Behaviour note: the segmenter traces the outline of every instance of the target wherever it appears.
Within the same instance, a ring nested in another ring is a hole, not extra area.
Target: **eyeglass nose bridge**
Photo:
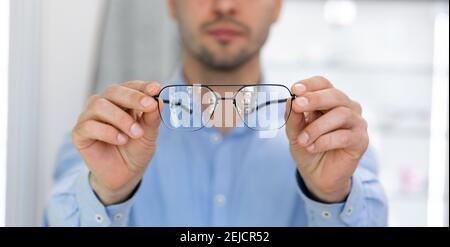
[[[235,99],[234,95],[233,97],[218,97],[219,100],[225,100],[223,101],[228,100],[235,100]]]
[[[237,105],[236,100],[236,94],[230,97],[223,97],[216,94],[216,98],[217,102],[215,103],[218,103],[218,101],[232,101],[233,105],[235,106]]]
[[[217,105],[218,101],[232,101],[232,103],[236,111],[237,109],[238,113],[240,110],[238,106],[237,107],[237,102],[236,97],[237,93],[236,92],[233,96],[229,97],[223,97],[216,94],[216,100],[215,105]],[[216,108],[215,106],[213,112],[212,110],[212,114],[213,116],[215,112],[215,108]]]

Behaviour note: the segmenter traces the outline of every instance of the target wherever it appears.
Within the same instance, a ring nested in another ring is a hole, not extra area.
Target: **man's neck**
[[[235,69],[231,70],[216,70],[204,65],[196,59],[191,56],[187,54],[184,54],[183,59],[183,74],[185,79],[188,84],[192,84],[199,83],[209,85],[217,85],[230,84],[234,85],[249,84],[256,84],[260,82],[261,78],[260,58],[258,54],[241,66]]]

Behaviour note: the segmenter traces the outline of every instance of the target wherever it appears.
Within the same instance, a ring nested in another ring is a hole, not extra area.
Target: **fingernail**
[[[295,85],[295,87],[297,91],[297,92],[302,93],[306,91],[306,87],[301,83],[299,83]]]
[[[309,146],[308,145],[307,150],[311,152],[314,151],[315,147],[315,145],[313,144]]]
[[[127,142],[127,138],[124,134],[120,133],[117,135],[117,140],[119,145],[125,144]]]
[[[308,105],[309,102],[307,98],[305,97],[300,97],[295,99],[296,104],[300,106],[300,107],[304,107]]]
[[[143,131],[141,127],[136,123],[135,123],[131,126],[130,131],[131,132],[133,136],[137,137],[142,135],[143,133]]]
[[[150,106],[152,102],[152,98],[147,96],[146,96],[142,98],[140,102],[142,106],[146,107]]]
[[[299,136],[299,140],[302,145],[304,145],[308,142],[309,138],[309,135],[305,132],[304,132]]]

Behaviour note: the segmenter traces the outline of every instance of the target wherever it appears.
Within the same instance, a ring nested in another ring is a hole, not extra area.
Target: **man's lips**
[[[220,27],[218,28],[214,28],[207,30],[207,33],[217,40],[220,41],[230,41],[239,38],[243,36],[243,32],[233,28],[224,27]]]

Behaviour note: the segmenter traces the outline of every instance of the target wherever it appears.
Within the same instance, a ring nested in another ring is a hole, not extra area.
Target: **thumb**
[[[310,163],[314,159],[314,155],[308,153],[306,149],[302,147],[299,143],[299,137],[304,128],[307,126],[307,118],[310,118],[309,113],[296,112],[292,110],[291,112],[286,114],[286,117],[288,117],[286,124],[286,132],[289,142],[291,154],[296,163],[299,171],[311,166],[306,165]]]
[[[149,112],[143,113],[143,115],[140,121],[141,126],[143,126],[144,131],[144,135],[143,137],[148,140],[155,140],[159,132],[159,129],[161,121],[159,112],[158,107],[157,109],[151,112]]]
[[[135,157],[140,160],[145,158],[147,153],[155,151],[157,139],[159,132],[160,121],[161,123],[158,104],[158,100],[154,99],[153,103],[146,112],[135,112],[139,124],[142,128],[144,133],[140,138],[136,139],[130,140],[126,148]],[[155,82],[151,82],[147,84],[139,85],[141,87],[145,87],[145,91],[147,95],[151,96],[155,96],[159,94],[161,88],[159,84]],[[140,158],[138,156],[144,156]]]
[[[299,136],[301,132],[304,128],[306,124],[304,113],[299,113],[292,110],[291,105],[291,101],[290,101],[286,104],[288,104],[287,110],[285,114],[285,118],[287,119],[286,124],[286,133],[290,144],[296,144]]]
[[[144,137],[148,140],[152,140],[156,139],[157,136],[159,131],[159,127],[161,122],[160,113],[160,108],[162,111],[163,103],[159,100],[155,100],[153,108],[153,110],[148,112],[143,113],[142,118],[141,116],[140,123],[142,127],[143,125],[144,131]],[[157,83],[151,83],[152,87],[152,91],[148,94],[151,96],[157,96],[159,93],[161,89],[160,85]]]

